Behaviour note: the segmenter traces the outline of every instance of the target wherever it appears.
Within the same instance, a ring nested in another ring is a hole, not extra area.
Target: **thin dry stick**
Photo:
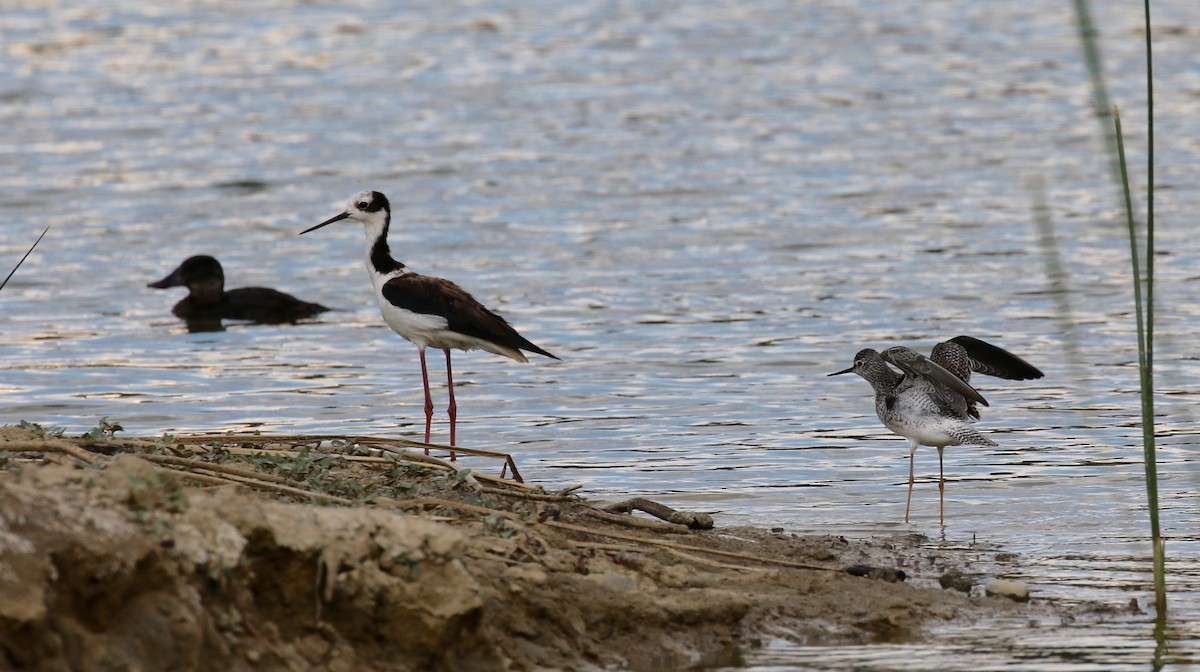
[[[40,242],[49,230],[51,226],[47,226],[46,228],[25,254],[18,262],[2,282],[0,282],[0,289],[4,289],[3,288]]]
[[[481,491],[486,494],[490,494],[533,501],[550,501],[554,502],[577,501],[580,497],[573,495],[549,494],[541,493],[525,492],[482,486]]]
[[[358,462],[383,466],[396,465],[398,460],[414,462],[431,469],[446,471],[458,471],[458,467],[440,464],[443,462],[432,457],[420,460],[410,459],[406,456],[413,454],[388,451],[396,458],[388,458],[372,456],[361,456],[319,451],[322,454],[352,462]],[[236,456],[258,456],[267,455],[297,459],[302,456],[302,452],[297,450],[260,447],[255,448],[223,447],[224,451]],[[472,475],[481,476],[473,473]]]
[[[254,479],[284,485],[289,483],[288,479],[270,474],[264,474],[227,465],[173,456],[150,454],[137,454],[143,459],[153,462],[175,466],[179,466],[238,476],[244,478]]]
[[[460,467],[441,459],[405,450],[396,452],[402,458],[409,461],[427,464],[437,465],[455,472],[462,480],[475,490],[479,490],[481,487],[470,469]]]
[[[242,483],[230,479],[199,473],[183,471],[183,470],[170,467],[155,467],[156,471],[164,474],[168,473],[174,476],[188,480],[192,480],[210,485],[223,486],[232,486],[243,487]]]
[[[431,506],[454,509],[482,515],[497,515],[517,522],[524,523],[520,516],[509,512],[432,497],[420,497],[409,500],[402,501],[383,498],[378,498],[374,501],[404,508],[413,508],[427,506]]]
[[[580,548],[635,553],[646,553],[647,549],[640,547],[622,544],[593,542],[576,541],[568,540],[569,544],[574,547]]]
[[[688,552],[698,552],[793,568],[820,571],[840,572],[840,569],[761,557],[749,554],[708,548],[704,548],[667,541],[649,539],[613,532],[595,529],[557,521],[546,521],[540,524],[548,526],[580,533],[613,538]]]
[[[397,465],[397,461],[409,462],[418,467],[435,470],[458,472],[462,468],[446,463],[440,459],[425,456],[421,454],[406,452],[391,453],[396,459],[380,457],[337,454],[339,459],[381,466]],[[477,472],[471,472],[462,479],[480,491],[484,491],[512,496],[518,496],[509,490],[482,487],[477,481],[482,480],[514,488],[522,488],[526,490],[534,490],[534,486]],[[237,456],[251,456],[268,454],[295,458],[300,456],[300,451],[278,449],[256,448],[226,447],[225,451]],[[210,464],[202,462],[198,464]]]
[[[285,443],[300,444],[319,444],[324,441],[338,440],[370,446],[388,446],[393,448],[397,446],[424,450],[429,449],[466,454],[503,460],[508,468],[512,470],[513,480],[523,482],[511,455],[495,451],[466,448],[459,446],[453,447],[430,444],[404,439],[350,435],[336,436],[308,435],[275,436],[253,435],[212,435],[202,436],[174,437],[176,442],[197,444],[218,443],[279,444]]]
[[[512,480],[523,483],[523,479],[518,472],[515,462],[511,455],[495,451],[465,448],[458,446],[452,448],[435,444],[426,444],[417,442],[405,441],[397,445],[403,445],[413,448],[421,448],[423,452],[427,449],[434,449],[448,451],[452,454],[456,453],[465,454],[502,460],[505,464],[505,468],[510,469],[513,475]],[[379,441],[365,437],[357,437],[362,439],[359,443],[370,445]]]
[[[486,481],[491,483],[500,484],[512,488],[523,489],[529,491],[541,490],[540,486],[533,486],[526,483],[505,478],[491,475],[476,471],[472,472],[472,476],[477,479]]]
[[[262,481],[255,479],[231,476],[232,479],[262,490],[269,490],[286,494],[316,499],[349,506],[355,504],[353,500],[333,495]]]
[[[71,439],[83,447],[92,447],[103,448],[111,450],[127,447],[140,447],[161,449],[171,445],[160,440],[132,438],[113,438],[97,439],[83,437],[76,439]]]
[[[669,553],[687,561],[715,568],[740,571],[765,572],[776,571],[767,568],[757,567],[751,567],[740,565],[733,565],[703,558],[672,548],[666,549]]]
[[[300,451],[265,447],[271,444],[287,444],[304,443],[298,439],[306,439],[310,437],[273,437],[269,440],[262,440],[267,437],[258,437],[261,447],[251,448],[223,446],[222,450],[237,455],[251,455],[267,453],[298,457]],[[388,445],[382,440],[376,439],[374,443],[382,443],[384,447],[368,446],[376,450],[384,451],[406,461],[418,463],[435,468],[459,472],[467,469],[437,458],[419,453],[395,449],[395,445]],[[538,488],[526,484],[521,481],[488,475],[481,472],[471,471],[469,476],[473,478],[533,490]],[[394,464],[393,460],[372,456],[359,456],[319,451],[326,454],[335,454],[346,460],[383,464],[388,463]],[[211,437],[176,437],[179,443],[194,445],[205,445],[222,442]],[[456,448],[456,451],[467,453],[475,452],[488,456],[511,458],[505,454],[474,450]],[[246,437],[225,437],[229,442],[251,443]],[[403,440],[396,440],[396,445],[406,445],[416,443]],[[355,437],[324,437],[350,440]],[[366,442],[357,442],[367,446]],[[425,444],[415,444],[419,447]]]
[[[229,474],[226,480],[248,486],[255,489],[270,491],[290,495],[310,498],[345,505],[353,505],[355,501],[337,496],[293,487],[262,480],[256,477],[240,476]],[[188,475],[200,475],[189,472],[183,472]]]
[[[237,595],[237,587],[231,577],[231,572],[228,568],[225,572],[230,602],[233,607],[238,613],[241,622],[248,633],[288,666],[287,667],[294,672],[299,672],[299,666],[281,650],[278,645],[266,638],[254,625],[248,617]]]
[[[56,452],[66,454],[87,464],[93,464],[95,460],[93,456],[75,445],[64,440],[54,439],[50,439],[43,441],[24,441],[0,442],[0,451],[19,452]]]
[[[418,466],[436,470],[449,471],[458,471],[460,467],[443,465],[441,460],[424,460],[425,456],[418,453],[396,452],[388,451],[394,458],[352,455],[331,453],[341,459],[353,462],[383,466],[393,466],[397,464],[397,460],[413,462]],[[258,448],[226,447],[222,449],[233,455],[248,456],[269,454],[297,458],[301,455],[300,451],[262,447]],[[503,484],[508,486],[533,490],[537,486],[532,486],[519,482],[490,475],[476,471],[472,471],[471,476],[476,479]],[[415,460],[408,460],[408,455],[418,456],[423,459]]]
[[[270,455],[296,459],[301,457],[302,453],[296,450],[268,448],[264,447],[258,448],[225,447],[222,449],[232,455],[245,456],[253,456]],[[396,464],[393,460],[381,457],[352,455],[335,453],[327,453],[321,452],[347,461],[385,465]]]

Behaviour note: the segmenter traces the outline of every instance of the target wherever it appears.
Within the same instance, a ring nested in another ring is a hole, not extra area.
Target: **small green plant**
[[[17,426],[22,429],[37,433],[44,438],[61,438],[65,430],[60,427],[51,425],[49,426],[44,426],[40,424],[21,420]]]
[[[108,417],[102,417],[98,426],[85,433],[82,438],[96,441],[109,440],[113,438],[117,432],[124,430],[123,426],[118,422],[109,421]]]
[[[498,513],[492,513],[483,517],[482,521],[485,526],[495,534],[500,537],[507,538],[515,537],[519,534],[519,530],[510,525],[508,519]]]
[[[182,481],[172,476],[155,474],[147,478],[131,473],[128,477],[129,485],[129,504],[132,517],[142,522],[155,522],[153,513],[160,510],[172,513],[179,513],[187,508],[188,501]]]
[[[223,443],[216,442],[209,444],[205,444],[208,449],[204,459],[212,462],[218,464],[224,463],[233,460],[232,454]]]
[[[216,626],[219,630],[241,635],[245,633],[244,621],[240,610],[231,604],[227,604],[216,611]]]

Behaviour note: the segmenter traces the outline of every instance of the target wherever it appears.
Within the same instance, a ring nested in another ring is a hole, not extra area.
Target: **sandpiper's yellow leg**
[[[919,444],[910,440],[910,471],[908,485],[908,495],[906,503],[905,522],[909,523],[909,513],[911,505],[911,498],[914,481],[914,458],[915,452]]]
[[[939,457],[939,498],[940,502],[939,506],[940,512],[940,522],[943,527],[944,525],[944,491],[945,487],[944,483],[943,458],[944,447],[938,447]]]

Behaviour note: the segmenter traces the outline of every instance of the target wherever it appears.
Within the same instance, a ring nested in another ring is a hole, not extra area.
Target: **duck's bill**
[[[185,284],[182,279],[181,269],[178,268],[164,278],[156,282],[146,285],[151,288],[163,289],[172,287],[181,286]]]
[[[347,218],[350,216],[349,212],[344,212],[317,225],[303,231],[298,235],[302,235],[320,228]]]

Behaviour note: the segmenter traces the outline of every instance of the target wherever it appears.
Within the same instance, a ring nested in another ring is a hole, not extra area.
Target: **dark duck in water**
[[[219,329],[221,319],[242,320],[269,324],[288,323],[315,316],[330,309],[319,304],[307,302],[271,288],[253,287],[225,290],[223,270],[219,262],[209,255],[191,256],[165,278],[147,286],[162,289],[185,285],[190,293],[173,307],[172,313],[192,325],[211,325]]]

